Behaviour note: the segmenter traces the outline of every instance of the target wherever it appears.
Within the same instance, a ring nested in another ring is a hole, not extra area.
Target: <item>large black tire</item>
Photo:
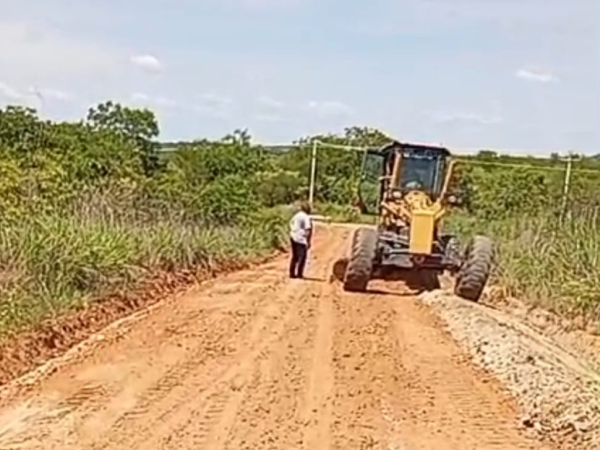
[[[494,256],[493,243],[491,239],[483,236],[477,236],[471,242],[466,249],[464,262],[457,276],[455,287],[455,294],[467,300],[476,302],[479,301],[492,269]]]
[[[354,292],[365,292],[367,288],[368,283],[371,279],[376,253],[378,235],[376,230],[367,228],[360,228],[354,234],[352,244],[350,259],[348,262],[344,279],[344,290]]]

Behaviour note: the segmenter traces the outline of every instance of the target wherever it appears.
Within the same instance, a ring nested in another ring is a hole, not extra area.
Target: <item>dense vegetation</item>
[[[294,183],[288,183],[289,191],[279,193],[264,187],[277,181],[272,161],[260,148],[251,146],[247,135],[238,131],[218,142],[198,141],[172,156],[162,157],[154,141],[160,131],[151,111],[129,109],[116,104],[106,103],[91,110],[87,118],[77,123],[54,123],[42,120],[30,109],[10,108],[0,111],[0,334],[5,334],[86,304],[120,289],[131,288],[160,271],[211,269],[270,252],[282,244],[286,213],[272,206],[290,203]]]
[[[159,272],[221,267],[233,261],[246,260],[283,246],[288,206],[308,195],[311,143],[315,138],[322,142],[376,148],[389,140],[379,131],[366,128],[349,128],[339,135],[303,137],[292,150],[280,153],[253,145],[247,132],[237,131],[218,141],[201,140],[177,144],[177,151],[163,152],[157,141],[160,128],[152,111],[132,109],[108,102],[93,108],[85,119],[75,123],[57,123],[40,119],[34,110],[10,107],[0,111],[0,336],[80,307],[115,291],[132,287]],[[486,151],[475,157],[463,158],[453,188],[464,201],[464,207],[454,215],[451,226],[465,236],[478,232],[490,233],[499,242],[500,258],[497,276],[512,292],[564,311],[599,316],[598,199],[595,194],[600,179],[593,170],[600,170],[600,161],[590,157],[576,163],[567,211],[562,208],[565,163],[555,156],[544,160],[500,156]],[[371,164],[362,152],[323,148],[319,153],[316,197],[318,212],[344,220],[360,220],[356,189],[363,166]],[[376,185],[370,181],[362,195],[370,202],[376,200]]]
[[[600,320],[600,252],[599,215],[600,167],[595,158],[585,159],[574,165],[571,181],[565,192],[566,162],[559,163],[555,160],[525,161],[514,158],[511,166],[477,165],[483,161],[480,157],[477,161],[468,161],[463,168],[461,177],[462,191],[466,196],[465,210],[456,212],[450,222],[450,226],[465,236],[484,233],[494,238],[498,247],[498,262],[495,276],[499,284],[506,288],[509,294],[521,297],[533,303],[569,316],[580,315],[588,319]]]

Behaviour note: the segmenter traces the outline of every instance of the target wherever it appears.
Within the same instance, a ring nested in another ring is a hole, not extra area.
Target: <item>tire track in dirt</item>
[[[332,439],[331,448],[338,450],[352,449],[387,449],[384,435],[384,424],[381,419],[378,394],[376,390],[378,377],[383,376],[379,367],[377,342],[381,324],[377,322],[378,306],[367,296],[356,294],[343,294],[339,293],[334,297],[335,321],[333,344],[334,386],[333,392],[334,398],[333,406]]]
[[[248,339],[251,345],[239,352],[240,357],[232,358],[230,365],[224,373],[210,382],[204,391],[185,379],[179,384],[188,386],[180,395],[174,396],[171,402],[176,408],[167,409],[164,405],[153,403],[153,409],[166,412],[157,418],[136,417],[135,422],[143,423],[143,429],[137,429],[129,424],[120,428],[128,430],[126,436],[117,442],[110,438],[105,445],[98,448],[123,448],[127,447],[154,448],[219,448],[227,436],[227,430],[231,428],[235,415],[247,390],[244,387],[252,367],[256,360],[268,354],[269,347],[283,338],[295,319],[294,309],[306,302],[306,297],[319,298],[310,290],[298,289],[298,286],[307,287],[299,282],[294,285],[288,285],[283,292],[278,292],[272,297],[267,297],[269,301],[265,308],[265,312],[252,326],[252,331]],[[340,248],[335,248],[324,255],[324,261],[329,261]],[[194,376],[201,380],[208,380],[207,374],[199,372]],[[327,273],[328,268],[324,267],[321,271],[323,276]],[[139,438],[152,434],[150,439]]]
[[[303,441],[305,450],[330,449],[330,432],[332,409],[332,403],[331,392],[333,388],[333,374],[332,361],[333,333],[334,327],[333,306],[331,298],[333,287],[328,285],[320,297],[317,330],[313,348],[314,356],[312,363],[312,369],[310,373],[303,416],[303,423],[305,427]]]
[[[177,427],[176,431],[161,438],[161,442],[168,442],[163,448],[222,448],[229,436],[229,432],[234,429],[238,411],[246,400],[250,390],[247,386],[259,383],[260,363],[270,356],[271,347],[276,346],[288,334],[288,330],[295,327],[295,322],[303,309],[298,306],[306,303],[308,298],[319,297],[313,293],[310,285],[301,284],[297,282],[291,285],[292,294],[281,296],[286,312],[285,320],[279,320],[275,327],[268,327],[269,334],[260,338],[263,344],[245,360],[226,382],[222,384],[216,395],[217,403],[213,404],[210,398],[205,409],[191,408],[182,412],[183,425]],[[335,255],[336,247],[325,252],[321,257],[325,261],[329,261]],[[328,269],[326,265],[317,270],[324,276]],[[153,448],[149,441],[144,447]],[[315,265],[322,266],[318,259]],[[297,289],[300,285],[305,289]]]
[[[400,304],[387,304],[394,313],[387,325],[394,340],[386,343],[387,347],[382,353],[381,361],[396,369],[396,376],[381,379],[382,405],[388,424],[388,433],[397,441],[399,436],[407,449],[443,448],[461,450],[508,450],[541,448],[538,444],[525,438],[516,427],[516,405],[503,394],[500,385],[488,375],[473,368],[443,331],[437,319],[411,298]],[[423,342],[428,344],[424,353]]]
[[[79,409],[81,415],[90,414],[105,398],[109,397],[114,393],[101,385],[87,385],[78,390],[72,395],[56,403],[51,413],[35,415],[28,421],[26,432],[12,439],[9,431],[4,433],[0,431],[0,440],[3,449],[12,447],[19,448],[32,442],[40,442],[48,439],[51,435],[53,427],[64,420],[76,410]]]
[[[301,425],[299,415],[301,397],[306,388],[306,344],[313,340],[316,327],[315,301],[313,296],[306,296],[297,307],[284,336],[277,340],[269,350],[262,353],[257,360],[252,379],[236,415],[234,430],[228,438],[224,448],[233,449],[262,449],[271,447],[284,448],[291,448],[302,444]]]
[[[138,441],[143,441],[148,434],[157,432],[155,426],[163,423],[170,427],[175,416],[191,402],[198,403],[211,399],[220,398],[221,393],[214,393],[214,386],[225,384],[247,365],[261,349],[265,341],[264,330],[270,330],[276,335],[282,331],[273,330],[271,322],[277,321],[282,315],[274,314],[269,317],[262,316],[258,318],[250,337],[248,346],[241,349],[235,354],[229,354],[226,361],[217,361],[211,358],[207,363],[205,353],[201,352],[198,358],[188,360],[183,366],[179,366],[175,374],[164,378],[135,409],[126,413],[109,433],[111,437],[100,447],[96,445],[92,448],[126,448],[135,445]],[[206,329],[211,329],[211,334],[217,342],[223,339],[215,332],[214,323],[208,323]],[[113,435],[124,435],[118,442],[114,440]],[[281,322],[280,329],[290,319],[284,318]],[[246,355],[240,364],[238,360],[239,355]],[[162,412],[157,416],[156,411]]]
[[[319,277],[313,281],[307,281],[312,284],[294,306],[295,314],[285,333],[269,350],[264,352],[257,361],[253,371],[229,434],[224,446],[218,448],[233,449],[302,448],[307,422],[305,411],[312,395],[310,380],[319,378],[313,374],[323,367],[314,365],[315,344],[321,342],[317,336],[319,312],[319,303],[330,288],[327,282],[331,267],[331,262],[344,249],[346,233],[341,235],[333,236],[327,251],[318,257],[325,262],[318,271],[310,270]],[[256,424],[262,424],[264,428],[260,428]]]
[[[205,430],[213,429],[212,425],[220,422],[220,417],[232,398],[239,400],[240,394],[231,395],[232,390],[240,389],[245,383],[245,375],[254,362],[265,350],[271,342],[281,337],[287,324],[291,321],[291,309],[287,306],[284,311],[270,316],[269,324],[265,319],[257,321],[250,339],[250,345],[239,352],[240,359],[234,358],[223,372],[217,377],[209,382],[205,391],[200,390],[192,385],[188,386],[189,392],[179,396],[180,400],[177,404],[177,408],[159,417],[158,423],[164,423],[164,429],[158,432],[161,436],[157,440],[154,436],[141,448],[153,448],[154,442],[169,442],[168,448],[203,448],[209,436]],[[208,375],[204,373],[196,373],[197,378],[207,380]],[[188,447],[182,447],[178,440],[190,441]],[[179,435],[180,439],[174,439],[173,435]],[[293,301],[293,297],[286,296],[287,299]],[[153,433],[158,434],[155,427]]]
[[[409,293],[398,290],[399,295],[350,295],[340,292],[334,301],[337,316],[334,343],[335,393],[332,449],[356,448],[404,450],[438,449],[459,450],[527,450],[547,448],[525,436],[516,426],[518,416],[514,402],[506,396],[498,383],[489,376],[473,368],[456,346],[443,331],[437,319]],[[379,283],[375,282],[372,288],[377,289]]]
[[[233,312],[225,315],[220,322],[214,318],[215,306],[219,311],[219,305],[207,305],[210,315],[203,308],[199,311],[192,311],[196,321],[192,321],[187,313],[181,325],[184,329],[190,325],[201,330],[211,329],[213,333],[199,332],[192,336],[192,354],[187,353],[153,382],[149,383],[142,395],[137,394],[131,399],[123,399],[123,392],[112,390],[114,396],[98,397],[99,402],[85,402],[86,398],[79,398],[80,402],[63,401],[57,404],[43,405],[43,410],[33,418],[29,418],[24,426],[29,430],[25,435],[21,434],[15,439],[5,436],[0,437],[0,445],[12,446],[16,444],[35,446],[39,442],[44,441],[44,448],[64,448],[70,439],[77,449],[92,435],[119,433],[124,428],[130,427],[152,409],[155,404],[170,393],[173,387],[178,386],[204,359],[217,358],[216,351],[223,347],[224,335],[219,330],[237,330],[243,328],[240,319],[250,319],[239,312],[244,308],[237,311],[233,303]],[[264,302],[264,295],[271,281],[266,275],[266,284],[250,289],[249,293],[258,295],[258,302]],[[113,408],[106,404],[107,399],[118,406],[116,417],[112,417]],[[171,340],[181,339],[183,333],[178,332],[171,336]],[[162,325],[167,329],[181,324],[175,319],[173,324]],[[86,430],[84,439],[79,437],[80,429]],[[261,279],[261,275],[254,273],[253,280]],[[56,431],[72,429],[70,434]],[[89,417],[99,410],[98,417]],[[125,405],[123,414],[117,413]],[[72,422],[77,422],[77,427],[72,427]],[[107,428],[106,423],[113,424]],[[237,318],[237,323],[232,326]],[[90,422],[88,427],[86,421]]]
[[[173,392],[191,372],[195,370],[207,353],[211,352],[215,341],[203,341],[192,356],[181,364],[176,364],[146,389],[142,395],[138,395],[129,402],[125,402],[126,407],[124,413],[116,418],[108,428],[102,424],[101,429],[110,436],[119,435],[125,430],[137,430],[136,423],[144,420],[146,415],[151,414],[154,410],[155,405],[159,404]],[[83,403],[61,402],[46,415],[41,417],[29,426],[31,433],[22,442],[23,436],[19,437],[22,445],[29,440],[44,442],[44,448],[63,448],[70,437],[79,442],[76,429],[68,436],[56,433],[56,429],[65,429],[69,427],[68,421],[77,418],[78,422],[83,422],[82,427],[86,428],[85,423],[95,413],[99,412],[99,416],[103,416],[107,419],[105,423],[111,423],[110,414],[103,414],[105,409],[102,402],[114,396],[97,397],[98,402],[89,402],[88,398],[78,397]],[[103,422],[99,417],[94,417],[92,422],[97,423]],[[118,402],[121,394],[113,392]],[[95,445],[91,448],[104,448],[104,445]],[[216,333],[217,341],[222,335]]]

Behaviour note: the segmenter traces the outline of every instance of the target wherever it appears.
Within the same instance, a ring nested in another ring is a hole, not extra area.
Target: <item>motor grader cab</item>
[[[450,153],[447,148],[394,142],[378,150],[369,152],[368,157],[378,158],[378,195],[377,204],[378,224],[376,228],[364,227],[357,229],[353,237],[351,252],[344,278],[344,288],[349,291],[365,291],[370,280],[376,277],[385,278],[389,275],[401,271],[409,271],[420,274],[430,281],[436,279],[445,270],[456,276],[455,291],[461,297],[474,301],[479,300],[489,276],[492,264],[492,242],[487,237],[477,236],[463,250],[456,237],[443,233],[443,220],[450,206],[457,203],[457,199],[448,193],[454,166]]]

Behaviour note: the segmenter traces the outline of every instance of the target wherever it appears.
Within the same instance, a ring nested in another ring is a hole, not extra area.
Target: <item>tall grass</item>
[[[94,214],[77,213],[66,215],[50,213],[2,224],[0,230],[0,336],[73,309],[81,308],[93,300],[119,289],[131,287],[155,273],[162,271],[195,270],[203,267],[209,269],[267,254],[280,245],[285,222],[283,213],[276,211],[262,211],[240,223],[226,227],[215,227],[174,217],[166,217],[141,220],[125,211],[94,210]]]
[[[486,221],[458,216],[451,221],[451,226],[463,236],[470,236],[476,233],[484,233],[495,239],[497,247],[497,265],[494,277],[496,282],[507,288],[510,294],[519,296],[535,304],[569,316],[581,315],[594,320],[600,319],[600,226],[597,211],[594,210],[561,220],[555,216],[545,216],[510,218],[494,221]]]
[[[317,203],[315,206],[315,213],[327,217],[334,222],[349,223],[375,224],[377,219],[376,215],[363,215],[359,210],[348,205],[341,205],[333,203]]]

